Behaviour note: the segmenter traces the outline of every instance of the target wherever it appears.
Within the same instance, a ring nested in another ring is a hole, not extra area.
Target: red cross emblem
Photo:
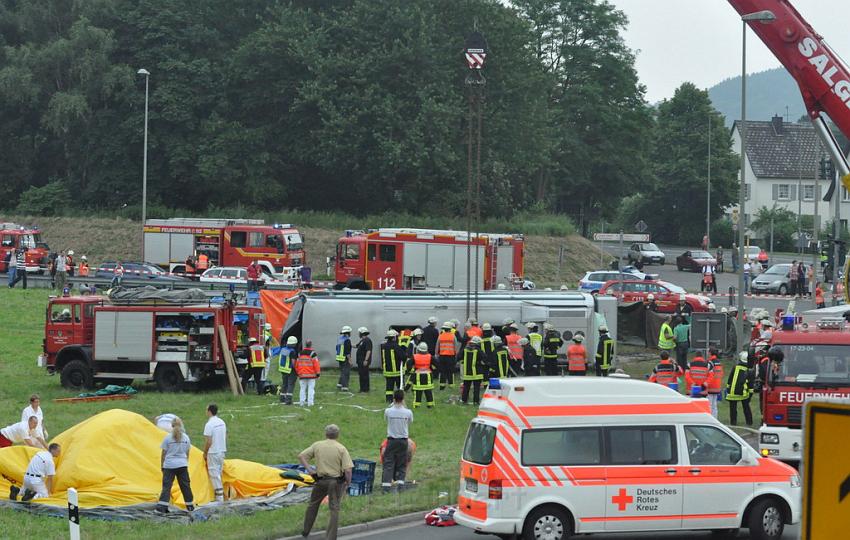
[[[612,504],[618,504],[618,510],[622,512],[626,510],[626,506],[634,501],[633,497],[627,494],[626,488],[619,488],[619,494],[611,497]]]

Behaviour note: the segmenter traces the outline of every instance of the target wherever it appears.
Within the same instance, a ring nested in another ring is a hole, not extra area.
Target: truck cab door
[[[399,244],[391,242],[374,242],[368,244],[367,255],[367,281],[373,289],[382,290],[391,290],[403,288],[401,276],[401,250]]]
[[[57,352],[67,345],[81,342],[82,337],[81,330],[81,306],[78,304],[55,302],[49,308],[48,316],[49,320],[46,334],[47,344],[47,351],[51,353]]]

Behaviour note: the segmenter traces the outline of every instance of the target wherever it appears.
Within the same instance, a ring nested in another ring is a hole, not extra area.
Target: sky
[[[629,17],[629,25],[623,37],[628,46],[637,53],[636,66],[640,80],[647,88],[646,99],[650,104],[672,96],[675,89],[684,82],[690,81],[700,88],[706,89],[723,80],[741,74],[741,22],[737,11],[725,0],[608,0]],[[793,6],[846,62],[850,57],[850,33],[847,26],[850,21],[850,0],[790,0]],[[779,62],[752,32],[748,30],[747,45],[747,72],[752,73],[780,66]]]

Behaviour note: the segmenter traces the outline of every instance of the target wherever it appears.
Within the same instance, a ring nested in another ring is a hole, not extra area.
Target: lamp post
[[[144,126],[143,168],[142,199],[141,215],[142,225],[142,251],[141,256],[144,261],[144,227],[146,219],[146,202],[147,180],[147,159],[148,137],[148,113],[149,91],[149,80],[150,72],[143,68],[137,71],[137,74],[145,76],[145,103]]]
[[[756,21],[767,23],[775,20],[774,12],[767,10],[751,13],[742,16],[742,64],[741,87],[741,117],[740,132],[741,138],[740,169],[739,204],[739,212],[740,216],[738,234],[738,244],[740,266],[738,278],[737,311],[736,320],[737,352],[743,350],[746,342],[743,330],[743,318],[745,310],[744,303],[744,289],[745,285],[744,268],[746,263],[745,254],[746,229],[747,225],[745,209],[746,171],[746,39],[747,22]]]
[[[711,187],[711,111],[709,111],[708,122],[708,152],[707,161],[708,159],[707,168],[707,196],[706,219],[706,237],[709,241],[706,247],[710,248],[710,231]]]

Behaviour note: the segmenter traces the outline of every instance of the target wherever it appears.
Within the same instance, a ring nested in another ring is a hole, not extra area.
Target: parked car
[[[791,264],[775,264],[766,271],[756,276],[750,285],[751,292],[755,294],[774,293],[785,295],[790,291],[790,278]],[[811,265],[805,265],[806,273]]]
[[[682,271],[686,270],[696,272],[701,272],[703,267],[707,265],[716,265],[717,263],[716,258],[706,251],[702,250],[688,250],[676,258],[676,265],[678,270]]]
[[[744,253],[745,259],[757,260],[757,258],[761,250],[760,246],[753,245],[749,245],[744,247]]]
[[[634,243],[631,246],[627,255],[629,262],[639,262],[643,264],[665,264],[665,254],[653,243]]]
[[[595,293],[608,281],[621,279],[621,272],[612,270],[600,270],[598,271],[588,271],[585,275],[579,282],[578,290],[586,292]],[[640,280],[649,279],[658,279],[658,274],[647,274],[639,271],[631,266],[623,268],[622,273],[629,279],[636,279]]]
[[[199,278],[200,282],[209,283],[232,284],[247,284],[247,269],[242,267],[223,266],[211,268],[203,272]],[[259,280],[263,282],[272,279],[265,271],[260,273]]]
[[[121,261],[124,270],[123,279],[137,280],[146,279],[156,281],[186,281],[184,278],[168,274],[165,270],[155,264],[146,262]],[[108,261],[99,265],[93,277],[111,279],[114,275],[114,270],[117,263],[114,261]]]
[[[622,281],[618,280],[607,281],[597,293],[601,295],[607,295],[617,297],[620,303],[626,304],[644,301],[651,292],[654,296],[659,312],[666,313],[674,313],[680,297],[683,294],[687,303],[697,312],[709,311],[710,299],[704,296],[687,293],[683,288],[669,282],[654,280],[626,280]]]

